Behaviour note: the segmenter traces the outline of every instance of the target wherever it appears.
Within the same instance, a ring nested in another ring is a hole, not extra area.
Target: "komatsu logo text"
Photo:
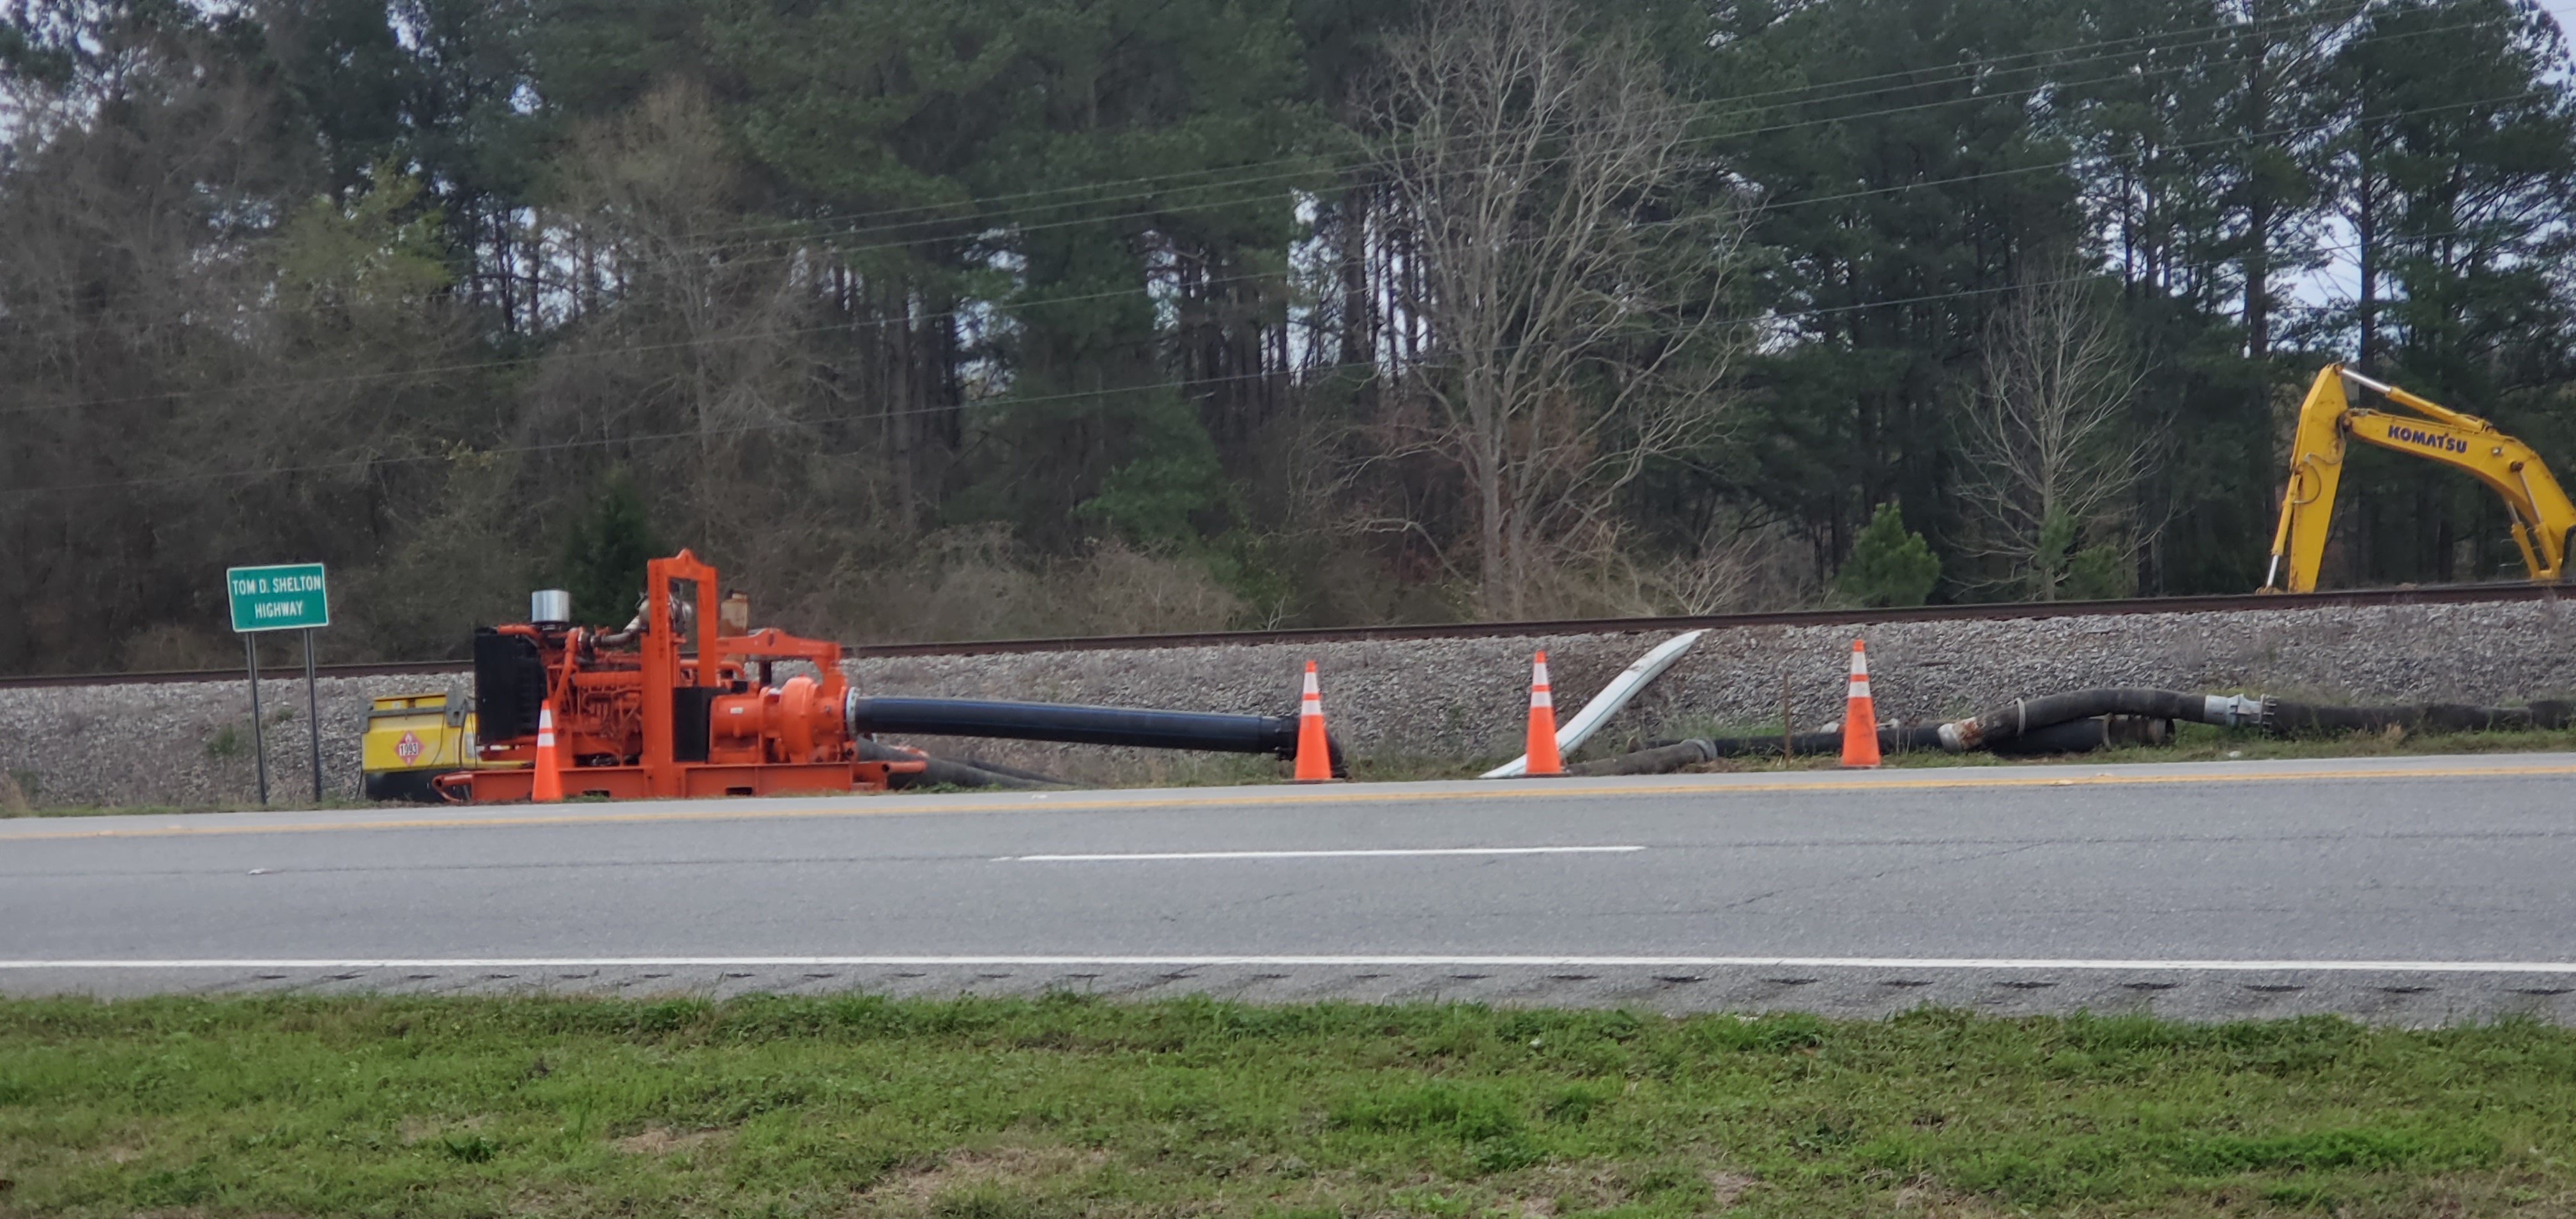
[[[2445,435],[2402,426],[2392,426],[2389,430],[2390,438],[2441,451],[2464,454],[2470,449],[2465,441]]]

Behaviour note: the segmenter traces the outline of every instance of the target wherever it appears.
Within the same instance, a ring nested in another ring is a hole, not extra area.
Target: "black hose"
[[[2540,700],[2518,708],[2491,708],[2445,703],[2367,707],[2338,707],[2271,701],[2265,727],[2275,735],[2285,736],[2358,731],[2383,731],[2393,727],[2438,731],[2504,731],[2567,728],[2576,704],[2556,700]]]
[[[904,697],[853,697],[844,708],[848,729],[854,738],[886,733],[1029,740],[1151,748],[1273,754],[1284,759],[1296,756],[1299,723],[1295,716],[1260,716],[1074,705]],[[1338,742],[1326,738],[1333,774],[1346,777],[1347,768]]]
[[[855,743],[859,759],[863,761],[919,761],[925,764],[923,771],[892,773],[888,778],[889,787],[896,789],[927,786],[981,787],[1023,789],[1063,785],[1052,780],[1037,780],[956,761],[920,755],[860,737]]]
[[[1938,748],[1938,728],[1933,726],[1881,726],[1876,732],[1882,754]],[[1775,756],[1780,753],[1781,739],[1777,734],[1757,737],[1716,738],[1711,741],[1720,756]],[[1792,754],[1841,753],[1844,734],[1839,730],[1795,734],[1791,739]]]
[[[2109,715],[2080,719],[2036,728],[2009,740],[1988,743],[1990,752],[2006,756],[2032,756],[2088,752],[2113,747],[2166,745],[2172,738],[2171,719],[2125,715]]]
[[[1670,773],[1718,757],[1779,756],[1784,740],[1776,736],[1700,738],[1677,741],[1649,741],[1633,752],[1566,767],[1569,774],[1588,776]],[[1882,754],[1939,748],[1938,728],[1933,726],[1880,728],[1877,733]],[[1796,733],[1788,741],[1792,754],[1837,754],[1843,748],[1843,734],[1839,731]]]
[[[2161,744],[2171,739],[2170,725],[2177,720],[2263,730],[2275,737],[2399,728],[2441,731],[2557,730],[2576,724],[2576,702],[2538,699],[2524,707],[2494,708],[2442,703],[2365,707],[2334,707],[2237,696],[2208,696],[2144,688],[2104,688],[2017,700],[1970,718],[1934,727],[1880,728],[1881,752],[1937,748],[1958,752],[1976,748],[2013,756],[2082,752],[2113,746]],[[1568,767],[1576,774],[1661,774],[1716,757],[1780,755],[1783,738],[1768,736],[1648,742],[1631,754]],[[1842,748],[1840,732],[1794,734],[1788,744],[1792,754],[1830,754]]]
[[[966,756],[954,759],[958,763],[997,774],[1046,785],[1069,786],[1064,780],[1042,773],[994,762],[975,756]]]
[[[1669,773],[1717,757],[1716,746],[1707,739],[1691,739],[1602,759],[1566,766],[1566,773],[1579,776],[1636,775]]]
[[[1294,756],[1297,724],[1293,717],[1265,717],[1071,705],[902,697],[852,698],[847,713],[851,734],[902,733],[1239,752],[1266,752]]]
[[[2016,701],[1939,728],[1939,746],[1954,752],[1993,747],[1999,742],[2009,741],[2035,729],[2106,715],[2140,716],[2159,719],[2216,722],[2211,703],[2253,706],[2243,700],[2218,700],[2173,691],[2133,688],[2111,688],[2072,692]]]
[[[2203,696],[2155,689],[2114,688],[2072,692],[2016,701],[1940,728],[1941,747],[1954,751],[1988,748],[2054,725],[2106,715],[2124,715],[2263,729],[2276,737],[2399,727],[2452,731],[2475,731],[2565,727],[2571,719],[2571,703],[2544,699],[2520,708],[2484,708],[2453,704],[2426,704],[2350,708],[2313,705],[2263,698]]]

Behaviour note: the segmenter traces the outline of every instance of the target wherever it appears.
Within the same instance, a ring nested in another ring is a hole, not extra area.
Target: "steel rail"
[[[2558,600],[2557,587],[2514,582],[2285,594],[2239,594],[2070,602],[1988,603],[1897,608],[1803,610],[1745,614],[1436,624],[849,645],[844,654],[853,659],[1321,643],[1663,633],[1691,630],[2093,617],[2174,613],[2223,613]],[[216,670],[0,676],[0,689],[240,680],[242,670]],[[459,659],[323,665],[316,675],[333,678],[468,674],[469,662]],[[275,670],[271,681],[301,674]]]

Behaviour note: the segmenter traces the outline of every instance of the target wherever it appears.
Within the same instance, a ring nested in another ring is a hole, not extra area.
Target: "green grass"
[[[2432,1031],[2379,1030],[2328,1019],[2190,1027],[2133,1017],[1997,1020],[1929,1010],[1877,1023],[1419,1007],[1243,1007],[1198,1000],[1129,1006],[1082,1000],[907,1002],[852,997],[691,1001],[262,998],[0,1003],[0,1212],[24,1215],[807,1215],[1014,1219],[1149,1215],[1324,1219],[1329,1216],[2041,1215],[2560,1215],[2576,1211],[2576,1032],[2521,1023]]]

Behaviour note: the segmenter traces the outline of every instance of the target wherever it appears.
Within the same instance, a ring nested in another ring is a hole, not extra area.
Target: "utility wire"
[[[2363,0],[2348,7],[2280,17],[2165,30],[2010,54],[1764,90],[1717,99],[1712,103],[1680,103],[1655,109],[1657,113],[1691,110],[1712,104],[1722,107],[1706,116],[1719,119],[1858,97],[1910,84],[1971,83],[1983,72],[2059,69],[2078,64],[2224,44],[2277,25],[2277,32],[2334,25],[2366,13],[2373,0]],[[1025,191],[955,201],[887,207],[836,218],[836,223],[886,218],[911,212],[983,205],[1082,192],[1178,182],[1186,189],[1279,180],[1273,176],[1213,182],[1187,182],[1203,175],[1299,165],[1314,158],[1301,156]],[[2142,47],[2065,59],[2067,53],[2196,34],[2217,34],[2201,41]],[[814,223],[808,220],[779,220],[718,232],[749,232],[773,228],[801,228]],[[893,225],[988,219],[980,215],[931,217],[921,221],[891,221]],[[1959,80],[1907,81],[1908,77],[1955,74]],[[865,232],[865,227],[822,229],[824,235]],[[1117,196],[1073,201],[1087,203],[1145,196]],[[1786,99],[1765,105],[1740,104],[1775,97]],[[1341,173],[1360,172],[1367,166],[1343,166]],[[2490,22],[2484,20],[2450,28],[2469,28]],[[2014,67],[2014,60],[2044,61]],[[1983,94],[1953,101],[1982,100]],[[1031,206],[1052,207],[1066,204],[1048,203]]]
[[[1150,207],[1103,215],[1069,217],[1050,221],[1013,223],[1013,212],[1035,213],[1039,208],[1059,208],[1091,203],[1113,203],[1155,198],[1166,192],[1142,192],[987,213],[944,216],[878,225],[818,225],[812,220],[784,220],[708,230],[692,238],[775,230],[779,235],[752,240],[712,241],[674,247],[662,253],[669,255],[717,254],[737,249],[765,249],[782,240],[834,242],[930,224],[975,224],[979,233],[1012,234],[1138,219],[1148,220],[1293,200],[1295,192],[1268,191],[1198,202],[1166,202]],[[1722,130],[1680,141],[1682,146],[1745,139],[1818,125],[1848,123],[1957,105],[1990,104],[2016,97],[2055,91],[2070,91],[2107,83],[2126,83],[2190,71],[2202,65],[2185,63],[2139,73],[2121,71],[2091,79],[2041,81],[2025,87],[1990,91],[1847,114],[1827,115],[1751,128]],[[1283,173],[1183,184],[1173,191],[1206,192],[1273,183],[1312,181],[1318,171],[1310,167]],[[1940,68],[1911,69],[1858,80],[1884,79],[1944,70],[1973,73],[2005,60],[2045,56],[2056,52],[2035,52]],[[1858,97],[1872,91],[1855,91],[1843,94],[1825,94],[1767,107],[1752,107],[1711,115],[1717,118]],[[835,246],[834,253],[849,255],[910,247],[931,237],[914,235],[854,246]],[[2222,36],[2195,43],[2183,43],[2148,50],[2175,51],[2235,41],[2252,25],[2199,27],[2186,32],[2224,30]],[[2132,52],[2038,62],[2008,71],[2054,70],[2136,54]],[[796,248],[733,261],[735,267],[804,257],[807,251]],[[2286,24],[2326,25],[2342,18],[2332,12],[2284,20]],[[1262,166],[1254,164],[1157,176],[1165,179]],[[25,337],[49,338],[84,333],[88,327],[72,327]],[[1363,164],[1327,171],[1338,176],[1368,172],[1373,166]],[[2482,19],[2428,32],[2473,28],[2504,19]],[[1661,110],[1675,112],[1701,109],[1702,103],[1679,103]],[[1548,158],[1535,163],[1536,168],[1552,167],[1566,158]],[[1274,165],[1313,162],[1313,157],[1267,162]],[[1108,183],[1056,189],[1066,191],[1126,184]],[[189,324],[181,321],[153,321],[145,325],[172,326]],[[2152,35],[2140,35],[2130,39],[2105,42],[2140,41]],[[875,214],[889,214],[910,209],[898,208]],[[1023,197],[1050,192],[1020,192]],[[93,318],[117,316],[104,311]],[[980,206],[981,201],[967,201],[967,206]],[[1158,179],[1127,179],[1131,183]]]
[[[466,451],[472,457],[531,454],[680,440],[697,440],[947,413],[986,413],[1130,394],[1172,390],[1187,391],[1214,385],[1291,376],[1313,379],[1349,371],[1387,372],[1383,360],[1362,360],[1313,365],[1297,370],[1271,370],[1198,378],[1180,385],[1165,382],[1029,396],[999,396],[973,402],[870,411],[862,413],[758,421],[724,427],[486,447]],[[347,470],[357,472],[380,467],[450,461],[453,453],[385,455],[295,465],[37,487],[0,489],[0,497],[25,498],[49,494],[108,491]],[[2024,290],[2095,282],[2103,274],[2094,273],[1837,305],[1747,315],[1715,323],[1718,329],[1981,297]],[[2235,258],[2220,258],[2185,265],[2204,268],[2227,266]],[[2315,247],[2320,250],[2357,248],[2357,243]],[[1437,368],[1446,360],[1423,362]]]
[[[1996,170],[1868,188],[1829,195],[1805,196],[1756,204],[1750,211],[1754,218],[1795,207],[1846,201],[1925,188],[1954,185],[2048,171],[2147,158],[2152,156],[2250,142],[2261,142],[2333,129],[2344,124],[2340,118],[2303,126],[2279,128],[2272,131],[2243,133],[2122,152],[2082,154],[2062,160],[2036,163]],[[1237,207],[1275,197],[1268,194],[1256,197],[1127,213],[1115,216],[1082,218],[1022,226],[1020,232],[1103,223],[1120,219],[1151,218],[1180,212]],[[2555,95],[2551,90],[2534,90],[2521,93],[2370,116],[2358,122],[2383,123],[2447,110],[2482,106]],[[120,398],[98,399],[70,405],[72,409],[137,401],[157,400],[200,392],[227,392],[225,390],[177,391]],[[1069,303],[1101,299],[1120,299],[1133,294],[1129,289],[1111,293],[1040,300],[1036,304]],[[740,267],[801,257],[804,251],[791,249],[767,258],[738,260],[731,265]],[[1007,308],[999,302],[986,302],[970,308],[941,313],[911,314],[909,318],[924,319],[990,308]],[[842,247],[837,251],[844,254],[899,247],[912,243],[897,241],[870,246]],[[26,337],[66,337],[86,333],[93,327],[86,325]],[[468,366],[454,365],[418,370],[421,376]],[[1238,282],[1258,276],[1237,276],[1201,282]],[[19,413],[36,407],[0,408],[0,414]],[[838,324],[796,332],[801,333],[841,328]],[[1741,138],[1739,133],[1695,139]],[[1993,100],[1993,98],[1962,99],[1926,105],[1953,104],[1960,100]],[[490,361],[490,366],[501,367],[516,361]],[[881,325],[908,319],[893,318],[873,323]],[[1671,222],[1646,222],[1646,226],[1661,226]],[[401,373],[368,374],[368,376],[397,376]],[[853,328],[872,322],[846,323]],[[289,381],[269,385],[290,385],[300,383]],[[162,323],[173,326],[188,324],[183,322]],[[274,316],[274,311],[264,311],[263,316]],[[691,248],[682,248],[679,253],[693,252]],[[718,247],[698,247],[698,251]]]
[[[1141,191],[1011,209],[996,214],[976,213],[872,224],[837,223],[815,228],[810,221],[770,221],[731,230],[713,230],[709,235],[777,228],[806,228],[801,237],[831,241],[870,236],[926,225],[974,224],[976,232],[1021,232],[1076,223],[1102,223],[1243,206],[1278,199],[1282,192],[1271,190],[1210,203],[1169,205],[1049,222],[1014,222],[1012,216],[1083,204],[1118,203],[1157,198],[1169,193],[1226,190],[1246,186],[1313,181],[1319,171],[1310,165],[1316,158],[1309,156],[1161,176],[1173,178],[1277,165],[1302,165],[1286,172],[1185,183],[1162,190]],[[1679,142],[1683,145],[1742,139],[1820,125],[1846,123],[1959,105],[1991,103],[2018,96],[2111,83],[2154,79],[2191,70],[2202,65],[2187,63],[2141,72],[2124,69],[2099,77],[2072,81],[2042,81],[2022,87],[1985,91],[1846,114],[1826,115],[1747,128],[1726,128]],[[1714,121],[1865,96],[1882,90],[1859,90],[1844,94],[1828,94],[1771,105],[1709,112],[1697,116]],[[2012,71],[2054,70],[2128,56],[2106,54],[2006,69]],[[863,252],[908,246],[926,238],[908,237],[840,249],[844,252]],[[1678,102],[1646,111],[1658,115],[1703,112],[1708,103]],[[1323,171],[1334,177],[1361,175],[1375,170],[1375,162],[1361,162]],[[2243,31],[2233,30],[2217,38],[2160,49],[2183,50],[2235,41]],[[2503,22],[2504,18],[2484,18],[2426,32],[2437,33]],[[1541,169],[1563,162],[1561,157],[1534,162]],[[1979,64],[1973,62],[1963,67],[1972,77]],[[2312,24],[2326,24],[2331,18],[2317,18]],[[1125,183],[1087,184],[1102,187]]]
[[[983,304],[937,313],[720,336],[716,338],[543,353],[533,356],[464,362],[413,369],[317,378],[289,378],[237,386],[177,390],[49,404],[32,404],[0,410],[0,414],[17,414],[40,410],[83,411],[99,407],[321,385],[355,385],[518,365],[546,358],[599,358],[689,347],[708,342],[819,333],[1006,308],[995,303]],[[1756,207],[1755,216],[1794,207],[1839,202],[1882,195],[2118,161],[2146,154],[2103,154],[1828,195],[1803,197]],[[2251,141],[2262,141],[2339,125],[2327,123],[2162,146],[2154,152],[2169,152]],[[2521,94],[2427,107],[2375,116],[2374,121],[2386,121],[2543,95],[2548,91],[2528,91]],[[1133,290],[1123,288],[1114,292],[1036,302],[1046,304],[1132,298]]]

